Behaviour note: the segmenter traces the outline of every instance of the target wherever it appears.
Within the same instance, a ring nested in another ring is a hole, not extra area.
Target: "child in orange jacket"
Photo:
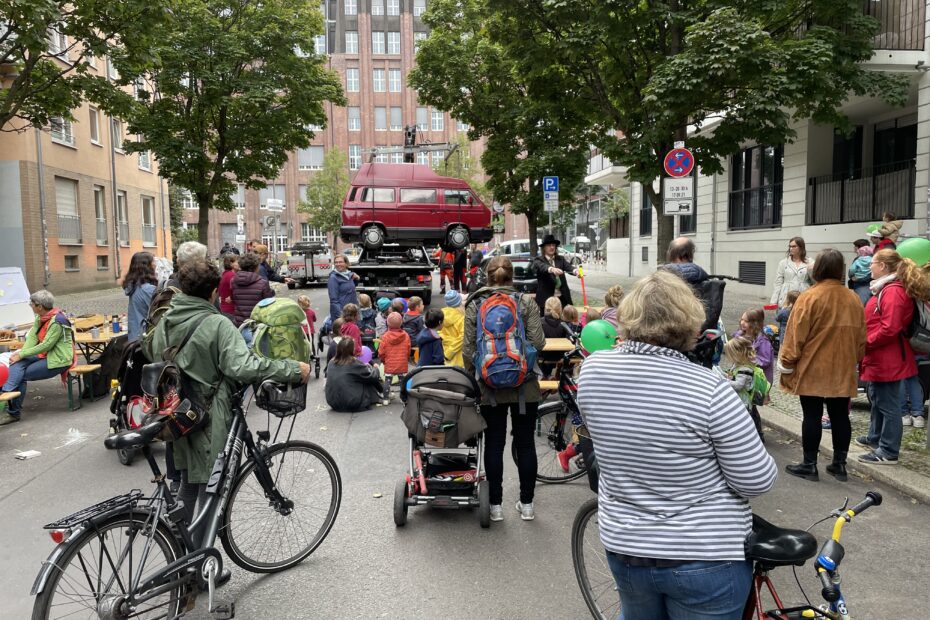
[[[385,376],[384,381],[383,404],[387,405],[390,401],[390,390],[394,375],[400,377],[401,382],[408,369],[408,362],[411,350],[411,341],[409,336],[403,328],[403,318],[398,312],[393,312],[387,317],[388,330],[381,338],[378,353],[384,367]]]

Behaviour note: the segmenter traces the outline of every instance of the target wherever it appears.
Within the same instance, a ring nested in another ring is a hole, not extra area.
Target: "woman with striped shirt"
[[[688,361],[683,352],[693,348],[704,317],[703,306],[686,283],[675,274],[659,271],[637,282],[619,306],[618,321],[624,342],[615,349],[594,353],[582,365],[577,398],[595,447],[599,468],[599,530],[620,595],[623,618],[631,619],[740,619],[751,584],[751,565],[745,558],[743,544],[751,529],[751,512],[748,499],[769,491],[778,475],[773,458],[764,449],[743,403],[722,376]]]

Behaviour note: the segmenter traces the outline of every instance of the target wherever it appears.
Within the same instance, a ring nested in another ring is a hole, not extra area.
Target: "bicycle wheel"
[[[571,413],[562,401],[543,403],[538,407],[536,429],[534,433],[537,457],[537,472],[536,479],[541,482],[553,484],[568,482],[584,476],[587,471],[580,454],[570,459],[568,472],[563,471],[557,455],[570,444],[572,440]],[[516,464],[518,460],[516,446],[511,442],[512,456]]]
[[[234,484],[225,512],[220,537],[225,551],[236,564],[250,572],[267,573],[277,572],[294,566],[312,553],[326,537],[333,525],[340,506],[342,489],[340,473],[332,457],[322,448],[312,443],[303,441],[292,441],[269,447],[267,461],[271,477],[282,496],[293,504],[288,514],[282,514],[271,506],[258,479],[254,474],[256,463],[251,458],[244,466]]]
[[[49,620],[57,618],[90,618],[113,617],[151,620],[176,617],[181,612],[182,592],[179,586],[141,603],[134,609],[120,610],[120,603],[133,582],[141,583],[152,575],[180,557],[180,545],[169,527],[161,521],[152,530],[148,512],[140,511],[115,515],[98,525],[95,529],[86,529],[75,541],[67,543],[68,548],[57,563],[58,569],[51,574],[42,592],[37,596],[33,610],[32,620]],[[147,556],[142,552],[150,539]]]
[[[607,563],[606,552],[600,540],[597,516],[599,502],[594,498],[582,504],[575,517],[572,530],[572,556],[575,573],[584,599],[593,617],[600,620],[615,620],[620,614],[620,601],[613,575]]]

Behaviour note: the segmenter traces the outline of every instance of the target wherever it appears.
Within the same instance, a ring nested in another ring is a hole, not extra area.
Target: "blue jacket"
[[[266,280],[270,282],[275,282],[282,283],[285,281],[284,277],[277,274],[267,263],[263,261],[259,267],[259,275]]]
[[[424,328],[418,335],[416,339],[416,344],[419,348],[418,366],[444,365],[445,359],[442,341],[434,329]]]
[[[848,271],[850,279],[854,286],[862,286],[868,284],[871,279],[870,267],[872,256],[858,256],[851,264]]]
[[[358,297],[355,288],[355,283],[350,270],[341,274],[335,270],[331,272],[328,281],[328,290],[330,305],[330,315],[333,320],[341,317],[343,307],[348,303],[358,304]]]
[[[129,297],[129,301],[127,321],[128,325],[128,342],[132,342],[137,340],[141,337],[143,330],[143,323],[148,314],[152,299],[156,290],[156,286],[149,283],[145,283],[140,286],[131,289],[124,289],[125,294]]]

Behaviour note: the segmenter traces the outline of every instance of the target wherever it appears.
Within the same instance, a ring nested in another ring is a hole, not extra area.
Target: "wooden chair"
[[[10,401],[21,396],[21,392],[17,391],[12,391],[8,392],[0,393],[0,402],[5,402]]]

